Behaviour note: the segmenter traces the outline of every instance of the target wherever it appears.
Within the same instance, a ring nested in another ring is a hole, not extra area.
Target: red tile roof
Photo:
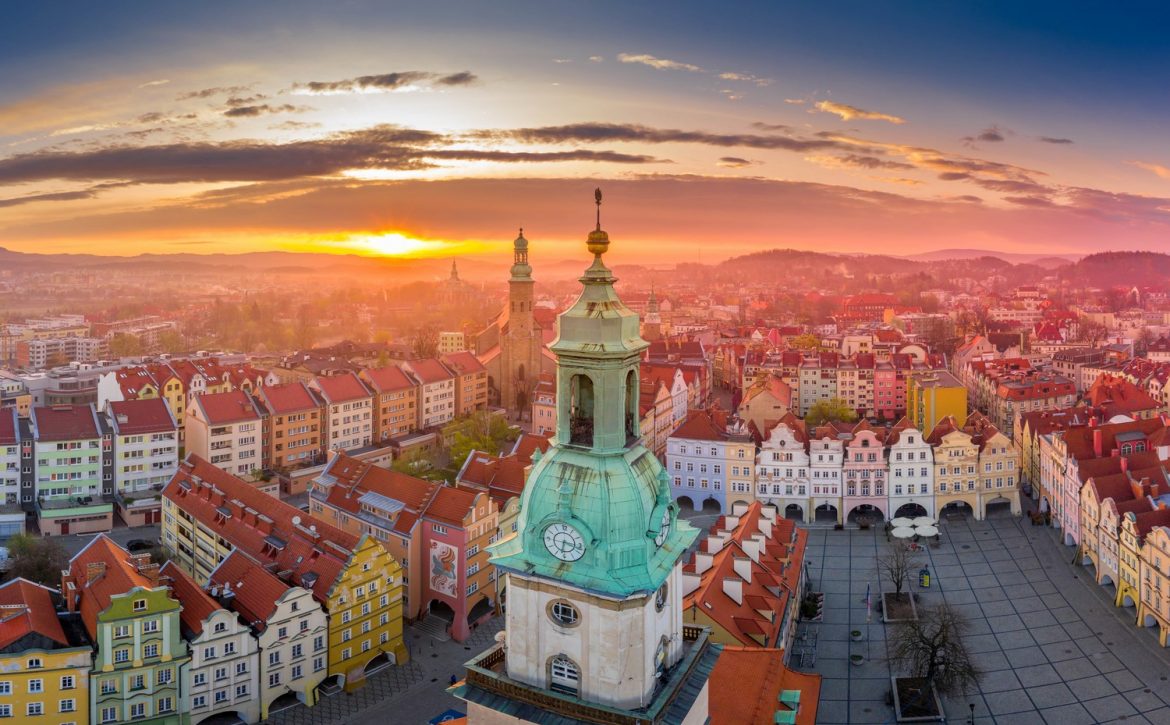
[[[467,375],[480,372],[486,372],[486,367],[470,352],[462,351],[443,355],[441,358],[442,363],[455,372],[460,375]]]
[[[424,518],[431,519],[456,527],[462,527],[465,519],[474,508],[476,500],[480,494],[469,490],[447,486],[441,486],[425,511]]]
[[[112,414],[111,422],[117,435],[134,435],[177,431],[177,425],[165,400],[161,398],[153,398],[110,402],[109,409]]]
[[[358,513],[361,509],[358,499],[366,492],[376,493],[402,503],[405,508],[398,513],[394,523],[394,531],[407,534],[432,501],[441,485],[436,483],[379,467],[352,457],[342,452],[336,452],[320,476],[333,478],[335,483],[329,487],[327,502],[334,507],[352,514]]]
[[[80,614],[92,640],[97,637],[97,616],[110,607],[112,596],[125,594],[136,587],[153,590],[157,585],[139,571],[138,561],[149,560],[148,554],[136,557],[120,547],[104,534],[98,534],[91,542],[70,560],[69,571],[76,584],[76,594],[80,599]],[[89,581],[90,565],[102,572]]]
[[[16,445],[19,429],[17,418],[17,413],[15,407],[7,410],[0,409],[0,445]]]
[[[260,414],[251,398],[246,392],[238,391],[204,394],[196,397],[195,402],[199,407],[208,423],[212,425],[222,425],[260,419]]]
[[[114,375],[124,397],[129,400],[137,398],[144,386],[149,385],[158,388],[159,384],[147,367],[129,367],[115,371]]]
[[[301,382],[287,383],[260,387],[256,394],[270,414],[277,415],[290,414],[320,407],[318,401],[306,385]]]
[[[416,384],[403,369],[396,366],[388,366],[381,368],[371,368],[363,371],[363,376],[377,393],[384,393],[413,388]]]
[[[817,710],[821,686],[821,675],[789,670],[773,649],[725,645],[710,678],[709,725],[773,725],[776,713],[790,709],[778,699],[783,690],[795,690],[801,692],[795,721],[799,725],[812,725],[816,722]]]
[[[163,582],[169,584],[173,597],[177,599],[182,606],[180,617],[183,627],[189,632],[191,637],[196,637],[202,634],[203,624],[213,613],[223,608],[213,599],[183,570],[169,560],[160,570],[160,576],[164,577]]]
[[[87,439],[96,439],[100,437],[98,426],[92,405],[67,405],[48,407],[33,407],[31,416],[36,439],[40,441],[61,441]]]
[[[273,613],[279,600],[291,587],[266,570],[257,562],[239,550],[234,550],[212,573],[209,579],[209,586],[232,591],[232,596],[226,600],[233,611],[237,612],[250,626],[261,632],[266,628],[268,619]]]
[[[338,375],[326,376],[319,376],[314,379],[314,385],[320,390],[322,395],[328,403],[333,404],[357,400],[371,397],[371,393],[354,372],[347,372]]]
[[[317,601],[326,602],[329,591],[342,572],[359,541],[358,537],[343,531],[261,491],[253,486],[192,454],[180,466],[179,470],[163,490],[162,495],[190,514],[204,527],[213,531],[264,565],[274,564],[285,581],[311,589]]]
[[[675,439],[721,441],[726,439],[726,414],[723,415],[723,425],[720,425],[719,416],[714,416],[711,411],[703,410],[690,410],[684,423],[669,437]]]
[[[454,377],[451,371],[446,368],[439,360],[431,358],[411,361],[407,364],[416,377],[424,384],[430,384],[450,379]]]
[[[23,578],[16,578],[0,586],[0,651],[8,647],[30,634],[38,634],[64,646],[68,646],[69,642],[59,621],[51,594],[52,590]]]

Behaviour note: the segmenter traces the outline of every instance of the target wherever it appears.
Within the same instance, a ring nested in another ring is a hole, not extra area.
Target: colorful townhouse
[[[417,428],[422,429],[442,426],[454,418],[456,414],[456,375],[452,372],[437,359],[430,358],[405,362],[402,367],[419,383]]]
[[[160,523],[161,519],[161,506],[157,497],[158,492],[172,477],[178,466],[178,425],[165,401],[159,397],[107,402],[105,416],[112,431],[114,496],[118,514],[128,527]]]
[[[5,507],[14,507],[20,504],[22,458],[21,453],[21,428],[16,408],[0,409],[0,491],[3,495],[1,499]],[[23,520],[19,529],[11,531],[0,528],[0,534],[6,536],[24,531]],[[27,464],[31,475],[31,447]]]
[[[666,469],[671,478],[671,496],[681,506],[715,512],[725,511],[728,507],[728,487],[733,478],[739,489],[736,493],[741,495],[750,493],[751,471],[755,464],[755,443],[743,422],[729,417],[726,412],[714,409],[691,411],[682,425],[669,437],[666,449]],[[737,472],[732,476],[728,461],[733,461]]]
[[[316,461],[321,456],[323,412],[322,403],[313,391],[300,381],[259,387],[253,397],[260,409],[263,420],[263,459],[265,468],[287,470],[306,466]]]
[[[488,403],[488,378],[487,369],[472,352],[462,351],[442,355],[440,359],[443,365],[455,375],[455,417],[466,416],[477,410],[485,410]]]
[[[195,456],[189,456],[164,492],[163,544],[176,554],[173,561],[198,579],[210,574],[234,547],[275,572],[284,583],[308,588],[328,615],[329,677],[350,691],[364,684],[366,672],[386,662],[403,663],[408,657],[402,630],[402,568],[370,534],[353,535],[268,495],[244,481]]]
[[[186,451],[207,461],[231,474],[245,476],[263,468],[263,415],[251,396],[245,392],[237,391],[211,392],[193,396],[188,402],[186,426]]]
[[[374,395],[354,372],[345,372],[337,375],[315,377],[309,385],[320,397],[324,404],[324,425],[322,439],[322,453],[334,450],[354,450],[371,445],[374,433]]]
[[[103,458],[112,453],[110,435],[106,434],[92,405],[33,407],[30,418],[31,442],[31,459],[28,473],[23,479],[32,486],[22,486],[22,505],[36,512],[40,532],[45,535],[59,535],[107,531],[112,528],[113,504],[105,495],[103,483]]]
[[[821,426],[812,433],[809,443],[811,483],[810,520],[844,523],[845,512],[842,506],[842,471],[845,452],[844,442],[833,426]]]
[[[1158,627],[1158,642],[1163,647],[1170,645],[1170,528],[1166,525],[1152,525],[1146,535],[1140,551],[1139,567],[1141,572],[1137,621],[1138,626],[1147,627]]]
[[[235,691],[247,685],[254,693],[248,703],[248,714],[255,713],[260,720],[265,720],[274,709],[298,702],[312,708],[318,700],[321,686],[328,676],[328,620],[325,612],[308,589],[284,582],[240,550],[235,550],[214,569],[208,580],[208,591],[224,606],[230,609],[232,618],[242,620],[250,629],[254,650],[252,660],[238,659],[228,673],[250,667],[238,676],[244,680],[234,686]],[[202,693],[193,690],[193,707]],[[212,698],[227,687],[213,691]],[[212,668],[224,667],[216,662]]]
[[[209,595],[184,570],[168,561],[160,570],[161,581],[170,587],[172,597],[179,600],[181,633],[187,643],[191,658],[190,665],[181,672],[189,705],[191,725],[195,725],[211,717],[233,715],[245,723],[254,723],[260,720],[259,653],[257,641],[248,625],[234,612],[224,607]]]
[[[889,468],[885,455],[886,429],[873,427],[866,420],[854,425],[841,428],[845,440],[844,461],[842,468],[843,490],[842,508],[847,520],[852,516],[872,516],[876,513],[879,519],[890,517],[886,478]]]
[[[737,503],[729,513],[721,517],[682,569],[683,623],[708,627],[713,641],[721,644],[783,650],[780,656],[786,663],[799,615],[799,603],[805,587],[804,558],[808,532],[796,526],[794,521],[777,516],[775,509],[757,502],[752,504]]]
[[[532,431],[538,435],[551,435],[556,429],[556,390],[555,381],[551,377],[542,375],[533,390],[531,412],[530,416]]]
[[[187,696],[183,674],[190,661],[188,646],[181,634],[180,603],[172,596],[170,588],[160,580],[158,565],[151,562],[149,554],[130,554],[101,533],[69,561],[69,568],[62,572],[62,593],[68,612],[79,612],[91,642],[96,643],[89,680],[89,708],[91,723],[102,724],[138,721],[155,725],[188,725],[190,721]]]
[[[951,416],[960,427],[965,423],[967,412],[967,390],[959,380],[946,371],[932,371],[923,373],[915,373],[908,376],[906,389],[907,403],[906,401],[907,414],[912,424],[923,434],[928,433],[943,417]]]
[[[936,516],[934,493],[934,452],[921,429],[917,427],[906,417],[892,427],[886,441],[888,448],[887,456],[889,468],[888,476],[889,510],[893,517]]]
[[[56,611],[53,600],[54,591],[22,578],[17,578],[0,585],[0,608],[5,616],[0,630],[0,720],[58,725],[88,725],[90,721],[90,671],[92,664],[92,649],[83,638],[71,640]]]
[[[788,412],[775,426],[765,432],[767,437],[761,444],[755,459],[755,501],[774,506],[783,516],[804,521],[809,521],[813,511],[810,505],[811,485],[809,454],[806,450],[807,434],[804,422]]]
[[[362,369],[359,375],[374,395],[374,442],[381,442],[409,434],[417,428],[418,416],[417,412],[419,389],[418,383],[401,368],[397,366],[389,366],[381,368]]]
[[[980,516],[978,482],[979,445],[970,433],[959,427],[953,418],[945,417],[928,434],[927,439],[933,448],[934,458],[935,507],[937,515],[942,516],[947,508],[966,507],[977,516]]]
[[[494,570],[488,564],[487,545],[498,535],[499,505],[489,493],[469,488],[444,486],[371,465],[339,452],[310,487],[311,510],[314,515],[353,534],[365,533],[383,544],[395,559],[403,563],[403,578],[410,582],[404,600],[405,616],[412,620],[430,616],[445,620],[444,630],[458,641],[464,641],[477,625],[494,614],[499,603]]]

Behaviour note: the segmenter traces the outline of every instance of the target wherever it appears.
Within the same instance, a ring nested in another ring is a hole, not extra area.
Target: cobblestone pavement
[[[270,725],[420,725],[450,708],[464,712],[464,703],[445,692],[452,674],[462,679],[465,662],[494,644],[494,635],[504,627],[502,618],[497,617],[480,626],[465,643],[438,641],[411,626],[407,627],[406,636],[412,651],[412,660],[404,666],[390,666],[369,677],[366,685],[353,693],[340,692],[321,698],[312,709],[299,704],[275,714],[264,722]]]
[[[974,723],[1076,725],[1101,722],[1170,723],[1170,652],[1158,646],[1154,630],[1135,628],[1133,610],[1113,607],[1110,592],[1094,583],[1090,572],[1070,563],[1073,550],[1058,543],[1058,532],[1029,525],[1028,520],[1007,516],[979,522],[968,519],[942,520],[942,545],[928,548],[919,556],[932,572],[930,588],[911,587],[925,604],[946,601],[970,619],[967,644],[983,674],[977,692],[944,701],[948,721],[968,722],[973,710]],[[808,555],[813,589],[825,592],[824,622],[807,626],[817,631],[815,671],[824,676],[818,723],[893,723],[894,711],[885,701],[891,688],[885,628],[877,611],[867,624],[865,594],[869,585],[875,602],[889,584],[878,574],[877,561],[889,547],[881,530],[810,530]],[[859,666],[850,664],[851,654],[862,654],[866,660]],[[862,641],[851,641],[853,629],[863,632]]]

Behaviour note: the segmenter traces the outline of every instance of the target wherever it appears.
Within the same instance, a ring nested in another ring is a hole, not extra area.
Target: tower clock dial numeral
[[[586,547],[583,536],[573,526],[563,523],[555,523],[544,529],[543,540],[547,550],[555,557],[563,561],[570,562],[578,560],[584,555]]]

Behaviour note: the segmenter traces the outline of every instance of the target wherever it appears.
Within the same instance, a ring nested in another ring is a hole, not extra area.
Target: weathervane
[[[597,206],[597,229],[600,230],[601,229],[600,222],[600,208],[602,201],[602,193],[599,187],[595,189],[595,202]]]

